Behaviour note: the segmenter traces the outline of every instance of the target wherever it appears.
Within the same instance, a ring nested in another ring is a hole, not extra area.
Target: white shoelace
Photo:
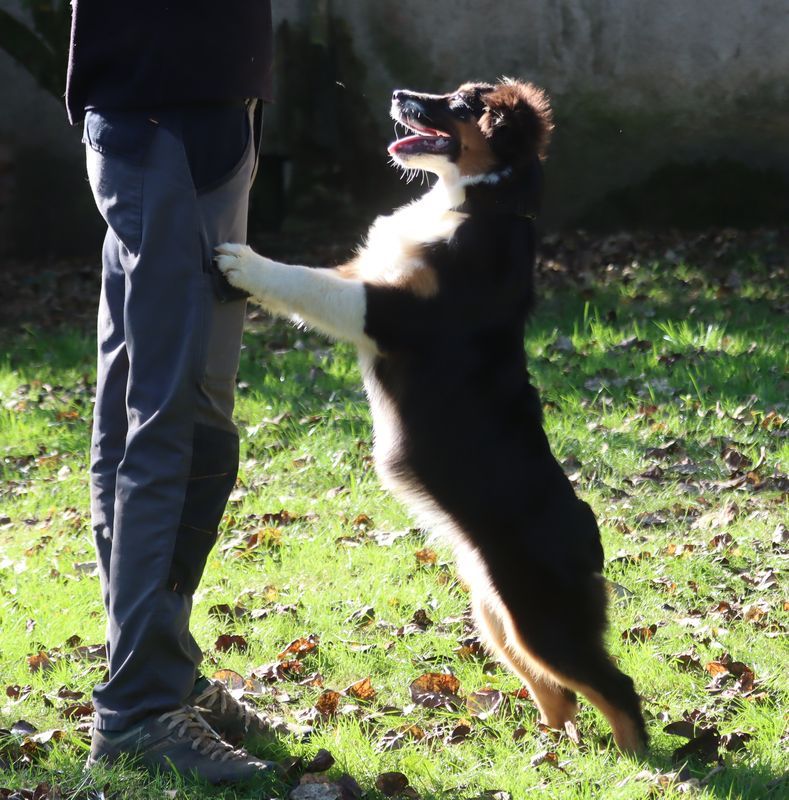
[[[224,714],[230,705],[233,712],[239,714],[244,726],[244,731],[248,730],[252,721],[257,719],[258,714],[254,708],[245,702],[237,699],[230,694],[224,685],[217,683],[212,683],[204,692],[195,699],[195,707],[202,708],[212,711],[218,702],[219,706],[219,713]]]
[[[177,737],[191,739],[191,748],[215,761],[226,761],[230,759],[246,758],[246,754],[235,749],[220,738],[217,734],[193,708],[186,708],[182,707],[161,715],[158,719],[160,723],[167,724],[168,730],[176,732]]]

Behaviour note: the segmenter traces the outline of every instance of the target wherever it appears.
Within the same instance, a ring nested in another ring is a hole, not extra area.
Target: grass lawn
[[[789,550],[786,522],[787,405],[785,259],[767,234],[750,250],[726,232],[686,246],[634,239],[546,241],[541,272],[541,302],[525,341],[535,382],[543,395],[547,431],[557,456],[600,519],[613,598],[609,636],[611,651],[642,693],[653,747],[645,760],[626,759],[610,746],[608,724],[583,700],[577,724],[580,739],[537,730],[535,708],[512,677],[481,651],[466,618],[468,595],[456,579],[449,552],[412,529],[407,512],[381,490],[370,462],[370,421],[352,351],[251,313],[239,381],[237,415],[242,441],[241,473],[198,596],[192,626],[206,653],[205,672],[222,670],[258,704],[314,731],[310,739],[285,738],[269,757],[301,756],[290,784],[219,790],[119,768],[95,774],[90,786],[83,775],[92,684],[103,674],[103,616],[89,528],[87,457],[94,373],[92,332],[82,322],[45,329],[31,324],[0,328],[0,747],[0,787],[39,789],[38,797],[286,798],[307,762],[323,747],[336,759],[327,773],[311,765],[315,781],[350,774],[371,799],[393,790],[380,773],[402,772],[422,799],[545,798],[776,798],[789,796],[787,769],[787,595],[779,574]],[[413,701],[409,685],[426,672],[455,675],[459,700],[434,709]],[[300,789],[296,797],[340,797],[326,786],[322,794]],[[469,451],[469,469],[485,470]]]

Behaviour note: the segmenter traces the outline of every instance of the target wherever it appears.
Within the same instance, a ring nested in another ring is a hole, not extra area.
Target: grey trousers
[[[98,208],[108,226],[103,248],[102,286],[98,319],[98,377],[91,452],[91,512],[106,616],[109,678],[94,689],[97,729],[121,731],[144,717],[180,706],[193,690],[202,652],[188,629],[193,598],[238,469],[238,436],[231,417],[245,306],[243,297],[222,297],[212,266],[213,246],[224,241],[246,241],[248,198],[256,158],[250,111],[242,110],[248,129],[242,154],[230,171],[207,187],[196,188],[180,112],[88,112],[85,129],[88,176]]]

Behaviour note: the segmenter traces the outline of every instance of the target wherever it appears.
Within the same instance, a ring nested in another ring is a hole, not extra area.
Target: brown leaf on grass
[[[735,544],[736,544],[734,538],[727,532],[723,532],[713,537],[709,542],[709,547],[717,551],[728,550],[732,549]]]
[[[418,609],[407,624],[396,629],[395,636],[400,637],[424,633],[430,627],[434,624],[424,609]]]
[[[215,642],[214,647],[217,651],[226,652],[234,649],[240,652],[246,652],[249,646],[247,640],[243,636],[235,634],[221,634]]]
[[[728,446],[722,449],[721,453],[721,457],[726,465],[732,473],[734,473],[750,466],[752,463],[751,459],[746,456],[732,447]]]
[[[272,615],[282,616],[288,614],[296,616],[300,607],[296,604],[284,604],[278,603],[267,607],[254,609],[250,613],[250,618],[254,620],[265,618]]]
[[[56,695],[58,699],[73,700],[81,700],[84,696],[84,692],[76,690],[72,690],[65,686],[61,686],[58,690]]]
[[[282,509],[276,512],[267,512],[259,516],[259,522],[266,526],[274,526],[278,527],[290,525],[305,518],[304,515],[294,514],[285,509]]]
[[[10,685],[6,687],[6,696],[15,701],[23,701],[32,691],[32,685],[27,685],[23,687],[15,684],[16,685]]]
[[[315,755],[303,768],[306,773],[318,773],[327,771],[335,763],[335,759],[331,753],[325,749],[319,749]]]
[[[780,582],[777,574],[773,569],[768,569],[756,574],[757,582],[754,587],[760,591],[780,587]]]
[[[739,506],[733,502],[728,502],[719,508],[715,509],[700,516],[692,525],[693,529],[705,530],[709,529],[724,528],[734,521],[740,512]]]
[[[640,527],[661,527],[668,524],[668,517],[659,511],[656,512],[647,512],[639,514],[635,518]]]
[[[324,678],[320,672],[316,671],[302,679],[298,683],[299,685],[315,687],[316,688],[323,688],[324,684]]]
[[[627,479],[634,486],[646,481],[650,481],[661,482],[664,476],[664,472],[657,464],[652,466],[640,474]]]
[[[425,736],[425,732],[418,725],[407,724],[395,729],[391,729],[384,734],[378,745],[378,751],[392,751],[400,749],[405,744],[410,741],[421,741]]]
[[[559,762],[558,754],[554,751],[550,751],[546,750],[538,753],[530,759],[530,766],[535,767],[547,764],[555,768],[562,769]]]
[[[245,681],[242,675],[232,670],[226,669],[222,669],[215,672],[211,677],[215,680],[219,681],[225,685],[230,690],[243,690],[245,687]]]
[[[323,691],[316,702],[314,707],[322,716],[326,717],[331,716],[337,713],[341,699],[341,694],[334,690],[328,689]]]
[[[426,630],[434,625],[433,621],[429,617],[427,613],[424,609],[416,609],[410,623],[424,630]]]
[[[17,736],[29,736],[38,732],[38,729],[31,723],[25,720],[19,720],[11,725],[10,732]]]
[[[704,688],[712,694],[719,694],[725,691],[729,695],[746,694],[754,690],[755,680],[755,674],[752,669],[742,662],[735,661],[727,653],[719,660],[710,662],[705,665],[706,670],[714,679]],[[731,687],[726,691],[727,684],[731,683],[732,678],[736,679]]]
[[[318,647],[319,643],[319,637],[315,634],[308,634],[307,636],[298,638],[289,643],[276,657],[280,660],[291,658],[302,658],[307,655],[314,652]]]
[[[747,732],[735,731],[721,736],[721,745],[729,752],[737,752],[744,749],[745,745],[753,736]]]
[[[53,664],[48,653],[42,650],[37,653],[27,657],[27,662],[29,670],[33,673],[42,672],[50,672],[53,668]]]
[[[460,660],[467,660],[477,658],[483,658],[487,657],[487,653],[484,647],[478,637],[467,637],[459,640],[459,646],[453,651]]]
[[[433,549],[426,547],[415,552],[414,555],[419,565],[426,566],[434,565],[437,563],[438,555]]]
[[[779,523],[773,533],[771,539],[772,549],[777,552],[785,552],[787,544],[789,546],[789,529],[784,523]]]
[[[679,762],[692,757],[705,763],[720,760],[719,753],[721,749],[731,752],[736,752],[744,748],[745,744],[752,738],[750,733],[737,731],[722,735],[718,731],[717,727],[713,726],[697,728],[690,721],[683,721],[666,726],[665,732],[686,737],[690,740],[684,745],[674,750],[672,754],[672,761]]]
[[[246,550],[259,549],[275,549],[281,546],[282,542],[282,533],[280,529],[276,527],[266,527],[257,530],[247,536],[244,540],[243,545]]]
[[[403,773],[397,772],[384,772],[377,776],[375,782],[375,787],[387,797],[392,797],[401,794],[409,785],[409,780]]]
[[[698,655],[693,651],[687,651],[682,653],[677,654],[672,657],[677,666],[685,670],[701,670],[702,666]]]
[[[496,713],[500,708],[504,700],[504,694],[499,690],[487,688],[473,693],[468,696],[466,702],[467,707],[470,714],[483,720]]]
[[[252,677],[270,683],[274,683],[281,680],[292,679],[300,674],[302,670],[302,663],[296,659],[289,660],[263,665],[254,669],[251,673]]]
[[[747,622],[758,625],[769,612],[769,605],[765,600],[761,599],[742,607],[742,617]]]
[[[358,800],[366,794],[354,778],[347,774],[343,774],[334,782],[341,790],[340,800]]]
[[[694,739],[700,730],[705,730],[690,719],[683,719],[668,724],[664,726],[663,731],[671,735],[680,736],[687,739]]]
[[[355,682],[347,687],[342,693],[348,695],[357,699],[365,701],[370,701],[376,697],[376,692],[372,685],[369,677],[364,678]]]
[[[413,681],[410,685],[410,694],[414,703],[430,708],[436,708],[443,707],[449,709],[457,709],[462,705],[457,693],[460,687],[460,682],[454,675],[446,673],[425,673]]]
[[[513,741],[519,741],[524,738],[528,736],[530,732],[525,726],[519,726],[514,729],[512,735]]]
[[[373,527],[374,524],[372,519],[368,515],[361,513],[352,521],[351,525],[354,530],[365,532]]]
[[[471,732],[471,725],[466,722],[460,722],[448,733],[444,739],[444,742],[449,745],[459,744],[465,741]]]
[[[63,717],[70,720],[74,720],[86,717],[92,717],[94,710],[92,703],[76,703],[66,706],[61,712]]]
[[[73,657],[89,662],[102,662],[107,660],[106,644],[96,644],[94,645],[81,645],[75,648],[73,652]]]
[[[621,640],[627,642],[644,642],[649,640],[653,637],[657,630],[657,624],[652,624],[648,626],[637,626],[626,630],[621,633]]]
[[[225,621],[229,621],[241,619],[249,614],[249,610],[245,607],[240,605],[236,605],[232,606],[226,603],[212,605],[208,610],[209,615]]]
[[[346,624],[352,624],[358,627],[363,627],[369,625],[375,620],[376,614],[375,608],[372,606],[365,606],[353,612],[345,621]]]
[[[674,543],[672,542],[663,549],[662,553],[669,556],[678,557],[686,557],[697,549],[693,543]]]

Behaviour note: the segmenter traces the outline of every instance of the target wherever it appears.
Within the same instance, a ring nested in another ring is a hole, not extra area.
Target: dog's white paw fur
[[[225,243],[215,248],[216,255],[215,260],[218,268],[232,285],[245,291],[253,293],[256,288],[253,277],[255,270],[260,266],[254,262],[259,262],[262,258],[247,245],[232,243]]]

